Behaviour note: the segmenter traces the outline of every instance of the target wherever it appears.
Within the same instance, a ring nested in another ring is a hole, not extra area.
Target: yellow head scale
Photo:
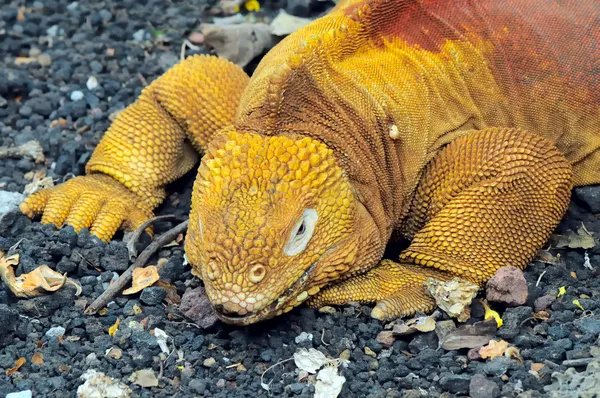
[[[224,321],[237,324],[248,324],[286,312],[302,302],[326,283],[347,271],[353,260],[357,249],[355,239],[355,199],[344,172],[337,164],[332,151],[323,144],[310,138],[299,136],[267,136],[226,130],[212,142],[201,163],[194,187],[186,252],[195,274],[203,279],[211,302]]]

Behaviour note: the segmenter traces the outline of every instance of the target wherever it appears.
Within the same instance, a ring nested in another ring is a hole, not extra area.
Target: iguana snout
[[[330,149],[322,143],[303,136],[266,136],[229,130],[214,139],[202,160],[194,187],[189,229],[186,242],[186,253],[196,275],[203,279],[207,293],[216,311],[225,322],[237,324],[250,324],[288,311],[319,291],[327,282],[347,272],[356,259],[357,245],[356,201],[348,181]]]

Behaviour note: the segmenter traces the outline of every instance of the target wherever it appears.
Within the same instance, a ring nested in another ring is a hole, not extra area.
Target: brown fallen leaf
[[[181,298],[177,292],[177,288],[173,284],[166,282],[162,280],[160,280],[156,282],[156,286],[162,287],[165,290],[167,294],[165,301],[170,305],[176,305],[180,303],[181,302]]]
[[[115,360],[121,359],[122,355],[122,350],[119,348],[115,347],[111,347],[106,351],[105,356],[112,359],[117,359]]]
[[[594,248],[596,244],[594,238],[591,234],[585,227],[583,223],[582,224],[576,233],[571,230],[567,231],[566,235],[556,235],[553,237],[556,241],[556,248],[563,248],[567,247],[573,249],[581,248],[582,249],[589,249]]]
[[[36,171],[32,177],[32,182],[28,183],[25,187],[23,193],[28,196],[39,191],[43,189],[50,188],[54,186],[54,181],[51,177],[47,177],[44,169]]]
[[[494,340],[490,340],[488,345],[485,346],[480,349],[480,354],[483,359],[487,358],[492,359],[499,356],[502,356],[508,347],[508,343],[503,340],[498,341]]]
[[[547,311],[543,310],[541,311],[539,311],[533,314],[533,317],[536,319],[544,321],[548,320],[550,318],[550,314]]]
[[[42,265],[27,274],[16,277],[12,267],[18,264],[19,258],[18,254],[7,257],[4,257],[2,252],[0,252],[0,277],[5,284],[17,297],[28,298],[36,297],[59,290],[66,284],[74,285],[77,290],[76,295],[80,295],[82,290],[80,285],[68,277],[53,270],[46,265]]]
[[[393,327],[393,333],[396,335],[405,335],[412,334],[418,331],[423,332],[429,332],[435,330],[436,326],[436,322],[432,317],[428,316],[424,316],[411,319],[402,324],[395,324]]]
[[[539,250],[537,254],[536,259],[537,260],[544,263],[554,265],[558,265],[560,262],[560,253],[555,256],[547,250],[541,249],[543,250]]]
[[[376,338],[376,341],[383,345],[384,347],[388,348],[392,346],[396,339],[393,332],[390,330],[380,331]]]
[[[531,370],[535,372],[539,372],[545,365],[546,364],[540,363],[532,363],[531,366]]]
[[[267,25],[263,23],[242,23],[242,24],[218,26],[213,24],[202,24],[201,29],[204,36],[204,43],[208,46],[213,48],[218,56],[227,59],[241,67],[248,65],[252,59],[273,47],[276,41],[271,34],[271,28]]]
[[[9,376],[13,374],[19,370],[26,362],[26,360],[23,356],[15,361],[15,366],[14,366],[11,368],[6,370],[6,375]]]
[[[424,283],[430,295],[435,299],[437,306],[451,316],[456,318],[460,322],[466,322],[470,317],[470,305],[479,290],[479,286],[467,281],[456,279],[444,282],[430,278]]]
[[[32,357],[31,362],[32,364],[41,365],[44,363],[44,357],[42,353],[40,352],[35,352]]]
[[[129,377],[129,381],[142,387],[154,387],[158,386],[158,380],[154,372],[154,370],[150,369],[142,369],[137,371],[136,371]]]
[[[14,62],[16,66],[17,65],[28,64],[30,63],[37,62],[37,58],[33,57],[17,57]]]
[[[159,280],[159,276],[157,266],[152,265],[142,268],[137,268],[133,270],[132,281],[132,287],[127,289],[123,291],[123,294],[127,295],[136,293],[152,285]]]
[[[488,320],[486,321],[478,322],[472,325],[462,325],[459,327],[446,333],[440,340],[440,346],[446,350],[456,350],[466,348],[474,348],[483,346],[493,338],[497,330],[496,322],[493,320]]]
[[[512,347],[508,347],[504,353],[504,357],[505,356],[514,360],[518,362],[516,363],[523,364],[523,361],[524,362],[519,350],[517,347],[511,346]]]
[[[0,147],[0,159],[5,158],[19,158],[28,157],[33,159],[36,163],[40,163],[44,162],[45,158],[43,153],[43,149],[38,141],[32,140],[17,147],[6,147],[4,146]]]

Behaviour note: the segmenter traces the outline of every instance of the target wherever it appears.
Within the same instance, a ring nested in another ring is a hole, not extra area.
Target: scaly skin
[[[378,302],[371,315],[382,320],[433,308],[433,300],[424,292],[423,283],[430,276],[444,281],[456,276],[482,285],[503,265],[525,266],[547,239],[567,208],[571,186],[600,183],[600,80],[597,75],[600,7],[597,1],[467,0],[342,0],[331,13],[287,37],[264,57],[251,79],[229,62],[209,57],[188,58],[149,86],[138,100],[117,118],[99,145],[87,167],[88,175],[27,198],[20,208],[30,216],[44,213],[43,222],[87,227],[107,241],[118,227],[132,228],[165,198],[164,186],[190,169],[197,159],[187,141],[204,154],[193,192],[186,252],[195,275],[200,276],[221,319],[233,324],[249,324],[284,313],[306,300],[312,305],[341,304],[351,301]],[[394,229],[413,241],[397,263],[387,260],[379,262]],[[116,199],[128,204],[106,216],[102,208]],[[91,186],[102,177],[102,195],[94,202]],[[131,198],[138,198],[137,214],[131,213]]]

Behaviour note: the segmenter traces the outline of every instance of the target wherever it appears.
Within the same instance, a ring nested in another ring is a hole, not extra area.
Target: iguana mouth
[[[237,315],[226,315],[220,312],[215,309],[215,312],[220,320],[228,324],[241,326],[248,325],[277,316],[283,313],[285,309],[289,307],[285,305],[295,301],[296,301],[296,295],[305,288],[305,284],[316,268],[318,262],[314,262],[291,286],[284,291],[280,297],[264,308],[254,313],[236,316]],[[303,301],[297,301],[297,303],[292,304],[291,307],[294,307]]]

